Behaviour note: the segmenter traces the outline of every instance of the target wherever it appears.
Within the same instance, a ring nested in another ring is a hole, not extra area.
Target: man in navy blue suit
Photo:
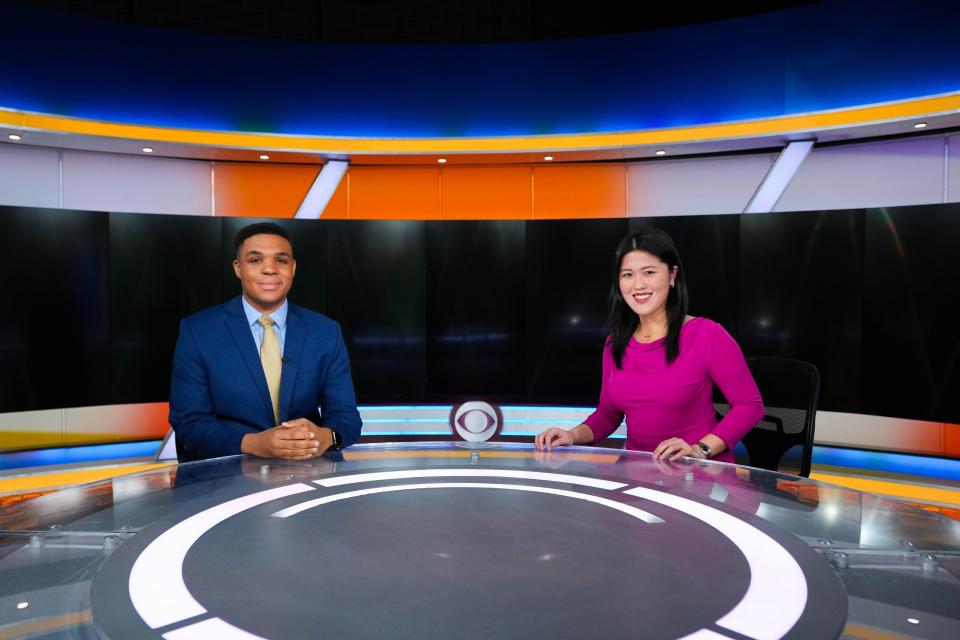
[[[170,402],[170,422],[175,431],[180,462],[244,453],[269,458],[305,460],[353,443],[359,438],[361,427],[345,344],[338,323],[324,316],[287,302],[296,269],[292,245],[284,228],[273,223],[260,223],[241,228],[236,237],[237,251],[233,266],[243,294],[223,304],[198,312],[182,321],[174,357]]]

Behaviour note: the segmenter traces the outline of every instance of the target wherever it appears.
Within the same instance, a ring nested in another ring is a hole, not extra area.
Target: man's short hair
[[[235,242],[237,259],[240,258],[239,252],[241,247],[245,240],[255,235],[266,234],[279,236],[287,240],[291,245],[291,253],[293,250],[293,245],[288,233],[283,227],[275,223],[263,222],[265,223],[255,223],[242,228],[236,233]]]

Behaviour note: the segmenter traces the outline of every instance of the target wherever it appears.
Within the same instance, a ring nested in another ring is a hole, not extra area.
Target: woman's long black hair
[[[627,304],[621,294],[619,284],[620,271],[623,259],[630,252],[640,250],[654,255],[667,265],[671,271],[677,267],[674,285],[669,290],[666,306],[668,321],[668,331],[665,342],[667,363],[673,363],[679,355],[679,337],[688,309],[688,297],[685,275],[676,246],[670,236],[662,230],[651,228],[644,228],[626,236],[617,247],[612,264],[612,283],[610,291],[610,309],[604,337],[610,341],[614,360],[618,369],[622,368],[622,359],[627,346],[639,324],[639,317]]]

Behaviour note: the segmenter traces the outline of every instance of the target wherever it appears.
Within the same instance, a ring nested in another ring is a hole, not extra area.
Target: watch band
[[[696,445],[699,449],[703,455],[705,459],[712,459],[713,455],[713,451],[709,445],[702,441],[697,441]]]
[[[338,450],[342,448],[342,439],[337,431],[330,429],[332,436],[332,444],[330,448],[334,450]]]

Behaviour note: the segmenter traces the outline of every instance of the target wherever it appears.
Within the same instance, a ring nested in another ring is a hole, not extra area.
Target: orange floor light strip
[[[960,489],[942,488],[915,484],[863,478],[815,472],[810,474],[810,478],[822,482],[834,484],[861,491],[899,499],[933,503],[943,505],[960,507]]]
[[[49,490],[84,484],[150,470],[174,466],[175,463],[153,463],[134,465],[115,465],[90,469],[83,469],[36,475],[26,475],[4,479],[0,479],[0,495],[19,492]]]

